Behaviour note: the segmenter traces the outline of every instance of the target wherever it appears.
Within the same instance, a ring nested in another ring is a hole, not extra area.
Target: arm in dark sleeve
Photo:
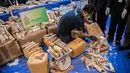
[[[78,30],[78,36],[81,38],[91,37],[90,36],[89,34],[86,34],[82,31],[85,29],[81,27],[84,26],[84,22],[83,24],[77,17],[75,21],[74,19],[75,27],[75,29]]]
[[[94,6],[95,5],[97,4],[97,0],[91,0],[91,2]]]
[[[125,7],[125,9],[130,10],[130,0],[127,0]]]
[[[97,19],[97,11],[95,11],[92,16],[93,23],[94,22],[98,21],[97,20],[96,17]]]
[[[113,3],[113,0],[108,0],[107,5],[107,7],[111,8]]]
[[[74,24],[76,30],[81,30],[81,28],[82,30],[81,25],[84,25],[82,24],[81,23],[79,18],[75,18],[75,20],[73,20]]]

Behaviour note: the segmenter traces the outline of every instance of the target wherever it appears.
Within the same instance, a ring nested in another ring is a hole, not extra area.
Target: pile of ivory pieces
[[[19,9],[23,9],[32,7],[40,5],[46,3],[42,1],[43,2],[34,0],[33,1],[29,1],[25,4],[20,4],[19,5],[18,0],[16,0],[16,4],[14,5],[12,5],[8,7],[0,7],[0,13],[7,13],[13,10]]]
[[[102,36],[100,37],[98,37],[97,40],[91,40],[90,44],[87,45],[88,51],[89,53],[93,53],[98,54],[99,53],[106,52],[110,46],[109,45],[106,38]]]
[[[12,40],[14,40],[13,36],[8,32],[9,26],[7,25],[1,25],[0,23],[0,45],[4,44],[9,41]]]
[[[48,46],[48,52],[57,60],[68,54],[72,51],[69,46],[60,40],[56,35],[57,34],[53,34],[51,33],[49,34],[48,34],[43,37],[45,44],[49,45]],[[49,44],[49,42],[50,42],[50,43]]]
[[[89,72],[90,70],[89,66],[90,67],[97,69],[99,72],[103,73],[107,73],[107,71],[114,72],[115,72],[113,65],[110,63],[109,63],[107,58],[103,58],[102,56],[92,53],[87,53],[89,54],[85,54],[81,59],[84,63],[85,62],[86,67],[88,70]],[[109,67],[109,68],[108,69],[108,67]]]
[[[28,58],[34,53],[39,52],[43,52],[42,47],[39,47],[39,44],[33,41],[31,42],[29,42],[23,45],[22,46],[23,52],[25,57]]]
[[[108,59],[103,57],[104,55],[105,57],[108,53],[108,48],[110,47],[106,39],[104,38],[106,37],[100,36],[102,37],[98,37],[97,40],[93,41],[95,40],[92,41],[91,39],[91,43],[87,45],[88,54],[86,54],[80,59],[84,62],[85,62],[86,67],[88,70],[89,71],[90,71],[89,67],[95,68],[96,69],[100,72],[107,73],[107,71],[114,72],[115,72],[114,68],[111,63],[108,62]],[[109,65],[109,69],[108,67]]]
[[[12,5],[8,7],[0,7],[0,13],[8,13],[13,10],[20,9],[24,9],[29,7],[29,5],[23,4],[19,4],[17,0],[16,0],[16,4],[14,5]],[[30,4],[30,6],[31,6],[31,5]]]
[[[49,21],[48,22],[44,22],[36,25],[30,28],[26,29],[24,27],[21,20],[18,16],[13,16],[12,12],[10,12],[11,17],[10,15],[9,20],[10,21],[5,22],[1,21],[1,24],[4,25],[9,25],[11,28],[11,32],[15,38],[19,38],[18,39],[26,36],[27,35],[32,34],[32,33],[42,29],[45,29],[45,26],[56,25],[59,19],[56,20],[57,17],[55,16],[54,12],[50,11],[49,12],[48,14],[47,12],[49,19]]]
[[[46,3],[47,2],[51,3],[54,2],[61,1],[59,0],[41,0],[37,1],[35,0],[31,1],[33,0],[29,0],[25,3],[27,4],[20,4],[19,5],[18,0],[16,0],[16,4],[12,5],[8,7],[0,7],[0,13],[8,13],[13,10],[20,9],[30,8],[33,7],[41,5]]]

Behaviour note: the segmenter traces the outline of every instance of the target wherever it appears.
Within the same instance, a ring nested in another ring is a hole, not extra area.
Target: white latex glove
[[[107,15],[109,15],[110,11],[110,9],[111,8],[107,7],[105,13]]]
[[[122,19],[124,19],[127,13],[127,9],[124,9],[121,15]]]
[[[118,0],[119,3],[122,3],[124,1],[122,0]]]

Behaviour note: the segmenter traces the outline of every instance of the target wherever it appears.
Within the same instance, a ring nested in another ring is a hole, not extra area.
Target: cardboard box
[[[95,35],[97,37],[104,36],[104,34],[97,23],[93,23],[89,25],[88,25],[85,27],[88,33],[88,34],[93,35]]]
[[[78,38],[74,40],[67,45],[72,49],[72,53],[71,51],[70,55],[73,59],[74,58],[78,56],[84,52],[86,48],[86,42],[80,38]]]
[[[4,64],[6,62],[6,58],[0,49],[0,65]]]
[[[34,41],[35,42],[41,44],[42,43],[42,39],[45,34],[47,34],[47,33],[46,29],[41,29],[43,30],[39,30],[35,32],[24,37],[20,39],[18,39],[18,41],[20,45],[24,45],[26,43]]]
[[[4,64],[17,57],[22,55],[22,52],[18,43],[16,40],[11,40],[9,41],[3,45],[0,45],[0,51],[2,52],[1,56],[2,54],[6,59],[6,61],[2,64]]]
[[[31,55],[27,63],[31,72],[32,73],[49,73],[49,69],[51,69],[49,67],[48,54],[43,52],[39,52],[41,53],[37,53]],[[38,59],[34,56],[37,54],[37,55],[40,54],[44,54],[44,56],[40,59]]]

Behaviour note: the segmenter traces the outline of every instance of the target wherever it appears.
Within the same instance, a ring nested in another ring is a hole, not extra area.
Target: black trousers
[[[124,37],[124,41],[123,45],[127,45],[130,46],[130,12],[129,14],[127,24],[125,33]]]
[[[105,14],[106,6],[107,5],[103,5],[97,12],[97,22],[99,25],[102,31],[104,32],[106,25],[107,17],[109,17]]]
[[[126,16],[123,20],[121,16],[123,9],[122,5],[120,3],[118,4],[117,5],[113,10],[111,13],[111,19],[109,31],[108,38],[112,40],[113,40],[114,36],[114,32],[115,34],[117,23],[118,25],[116,36],[116,40],[121,40],[122,35],[124,31],[127,20],[127,16],[129,15],[126,15]]]

